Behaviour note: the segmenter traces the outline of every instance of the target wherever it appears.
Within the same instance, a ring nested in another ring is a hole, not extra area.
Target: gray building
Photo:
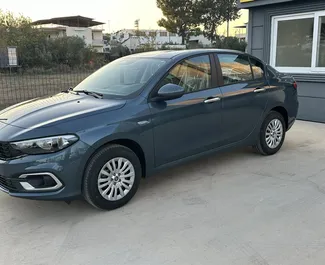
[[[325,122],[325,0],[239,0],[239,7],[245,9],[249,9],[248,38],[248,52],[267,62],[279,71],[292,74],[297,80],[299,87],[299,100],[300,104],[299,119],[321,122]]]

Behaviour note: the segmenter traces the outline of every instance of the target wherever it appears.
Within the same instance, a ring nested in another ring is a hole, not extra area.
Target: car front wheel
[[[255,147],[258,152],[263,155],[273,155],[277,153],[281,148],[284,142],[286,133],[286,125],[283,116],[279,113],[275,111],[271,111],[267,116],[264,121],[261,128],[257,142]]]
[[[109,145],[98,151],[91,159],[86,169],[84,177],[83,188],[83,193],[85,200],[95,207],[106,210],[112,210],[123,206],[130,201],[135,194],[138,188],[142,173],[141,166],[139,159],[135,153],[127,147],[119,145]]]

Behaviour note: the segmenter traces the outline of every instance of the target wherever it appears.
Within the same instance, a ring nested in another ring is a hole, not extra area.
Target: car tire
[[[114,144],[103,147],[93,155],[89,162],[85,171],[82,191],[84,197],[88,203],[97,208],[105,210],[112,210],[123,206],[131,200],[137,191],[142,175],[142,169],[140,161],[136,154],[130,149],[124,146]]]
[[[286,124],[284,118],[280,113],[275,111],[271,111],[264,120],[260,130],[257,142],[255,146],[256,151],[262,155],[267,156],[273,155],[277,153],[281,148],[284,142],[286,134]],[[280,136],[281,134],[281,138],[279,138]]]

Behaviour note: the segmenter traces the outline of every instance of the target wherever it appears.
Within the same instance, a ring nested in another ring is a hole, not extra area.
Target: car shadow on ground
[[[202,178],[208,176],[218,178],[218,172],[215,172],[219,165],[232,165],[246,161],[254,161],[264,158],[248,147],[242,149],[220,153],[214,155],[206,156],[191,162],[187,162],[181,165],[167,169],[158,174],[148,178],[142,179],[139,190],[133,199],[126,206],[119,209],[116,211],[121,211],[123,209],[127,211],[131,210],[134,205],[142,202],[140,201],[147,198],[149,199],[156,195],[163,188],[167,189],[176,185],[177,183],[181,185],[187,182],[189,178]],[[82,199],[73,201],[69,204],[61,201],[37,201],[14,198],[5,195],[1,197],[1,204],[7,205],[11,212],[11,214],[19,213],[21,216],[25,211],[28,215],[32,214],[34,218],[44,218],[50,216],[60,219],[63,215],[65,219],[70,217],[74,219],[82,218],[91,215],[96,215],[104,212],[94,208]],[[291,146],[290,142],[288,140],[283,147],[284,151]]]

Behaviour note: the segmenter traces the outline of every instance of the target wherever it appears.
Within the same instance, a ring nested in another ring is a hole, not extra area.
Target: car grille
[[[5,190],[13,191],[17,191],[17,189],[13,184],[11,180],[4,178],[6,177],[0,176],[0,187],[7,189]]]
[[[23,155],[23,153],[18,150],[14,149],[9,143],[4,142],[0,142],[0,159],[8,160],[9,159],[15,158]]]

